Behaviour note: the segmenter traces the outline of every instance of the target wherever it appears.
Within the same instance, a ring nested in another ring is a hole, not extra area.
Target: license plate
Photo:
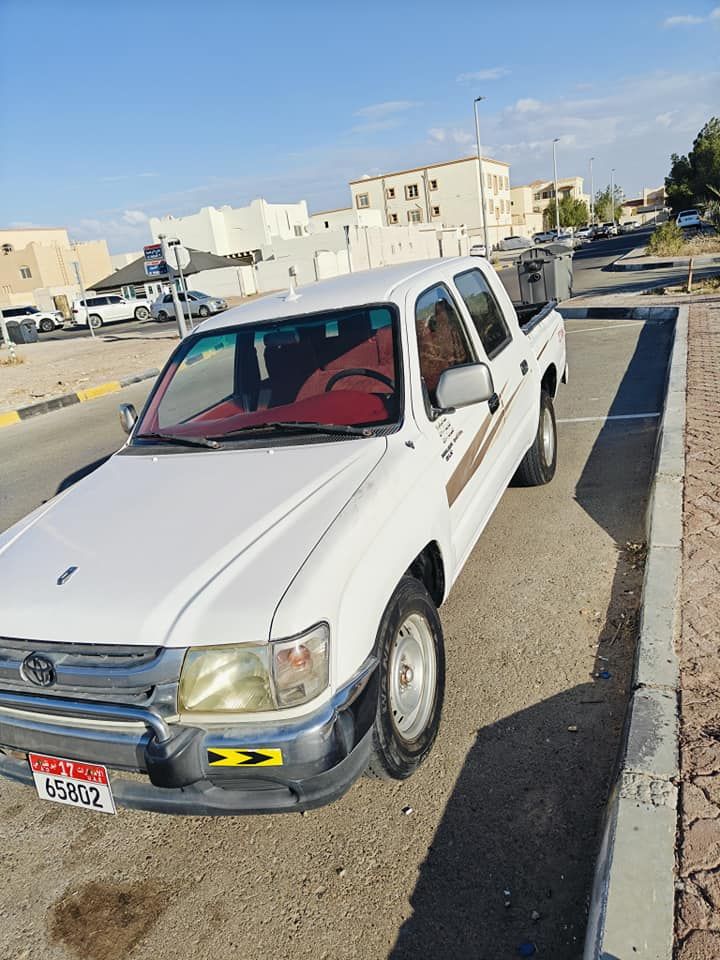
[[[39,798],[101,813],[115,814],[116,811],[107,770],[104,766],[42,755],[30,753],[28,758]]]

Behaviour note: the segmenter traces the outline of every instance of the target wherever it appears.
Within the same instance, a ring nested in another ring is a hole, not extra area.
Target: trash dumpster
[[[10,341],[16,344],[24,344],[38,342],[38,337],[37,328],[34,320],[30,319],[26,319],[21,321],[13,320],[6,320],[6,327]]]
[[[517,262],[520,293],[520,302],[525,303],[541,303],[550,300],[562,301],[572,297],[573,277],[573,248],[561,243],[555,243],[540,247],[534,247],[522,252]]]

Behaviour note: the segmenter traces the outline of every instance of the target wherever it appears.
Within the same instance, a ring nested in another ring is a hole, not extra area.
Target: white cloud
[[[391,115],[405,112],[420,105],[418,101],[397,100],[395,101],[387,101],[366,106],[360,108],[354,112],[354,116],[369,118],[373,120],[390,116]]]
[[[670,126],[675,115],[677,111],[669,111],[664,113],[658,114],[655,118],[656,123],[666,128]]]
[[[131,225],[143,224],[148,221],[148,217],[143,211],[137,210],[125,210],[122,216],[124,222]]]
[[[663,22],[663,26],[668,27],[697,25],[715,20],[720,20],[720,7],[715,7],[705,16],[689,14],[675,15],[666,18]]]
[[[521,113],[536,112],[542,109],[542,103],[536,99],[530,98],[524,98],[517,101],[514,107],[515,111]]]
[[[458,83],[465,83],[477,81],[485,81],[496,80],[509,75],[511,72],[507,67],[501,66],[488,68],[473,72],[467,72],[459,74],[456,79]]]
[[[459,145],[465,145],[475,141],[475,137],[474,133],[459,127],[433,127],[428,130],[428,136],[431,142],[438,144],[443,143],[449,143]]]

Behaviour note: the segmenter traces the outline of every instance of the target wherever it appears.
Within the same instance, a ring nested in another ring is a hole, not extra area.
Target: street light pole
[[[559,235],[560,231],[559,200],[558,191],[557,169],[556,152],[556,145],[560,138],[553,138],[553,158],[554,180],[555,208],[556,234]]]
[[[79,260],[73,262],[73,266],[76,277],[81,293],[81,301],[84,306],[89,330],[92,338],[95,338],[95,331],[90,320],[89,307],[87,303],[87,297],[84,284],[83,282]]]
[[[595,221],[594,194],[593,162],[595,158],[591,157],[589,161],[590,171],[591,188],[590,203],[590,210],[591,224],[594,225]]]
[[[614,191],[614,175],[615,169],[611,168],[610,200],[611,206],[611,216],[613,229],[615,225],[615,214]]]
[[[474,103],[474,114],[476,134],[476,139],[480,185],[480,196],[482,211],[482,220],[486,258],[490,257],[490,247],[487,220],[484,181],[482,166],[482,157],[480,139],[479,121],[477,107],[478,103],[486,99],[483,95],[475,98]]]

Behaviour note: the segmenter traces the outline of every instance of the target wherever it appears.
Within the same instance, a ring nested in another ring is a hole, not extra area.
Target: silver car
[[[186,295],[183,291],[178,293],[178,299],[186,311],[185,303],[189,302],[192,317],[205,318],[212,314],[216,314],[227,309],[228,305],[224,299],[212,297],[202,292],[191,290]],[[175,312],[172,295],[168,292],[155,300],[151,306],[151,313],[153,318],[160,322],[175,318]]]

